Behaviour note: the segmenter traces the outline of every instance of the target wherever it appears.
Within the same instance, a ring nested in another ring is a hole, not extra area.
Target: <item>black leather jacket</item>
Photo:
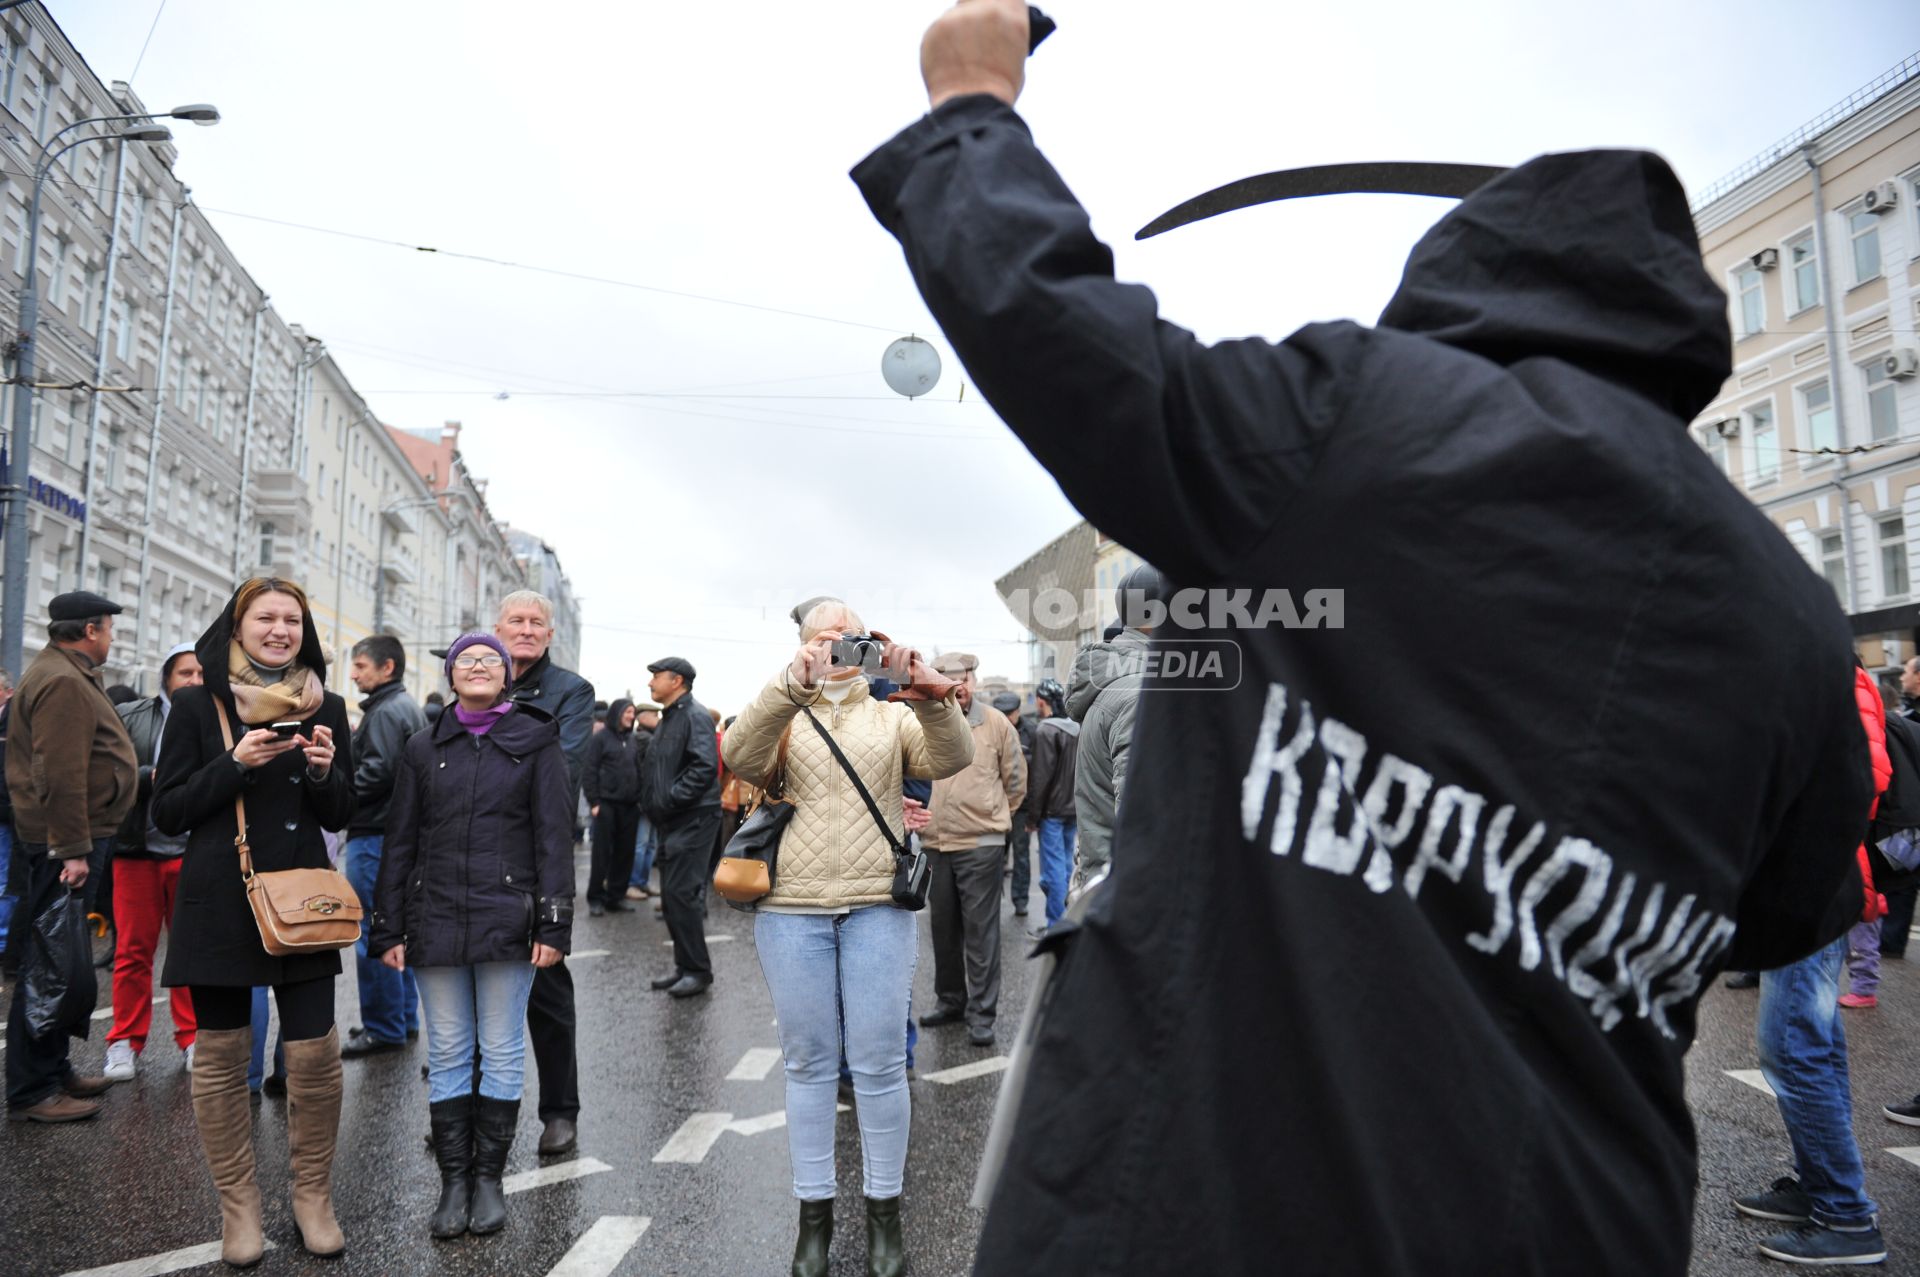
[[[353,738],[354,780],[357,803],[349,831],[350,838],[384,834],[397,767],[404,747],[412,735],[427,726],[423,709],[407,694],[403,683],[397,680],[379,686],[361,702],[362,718]]]

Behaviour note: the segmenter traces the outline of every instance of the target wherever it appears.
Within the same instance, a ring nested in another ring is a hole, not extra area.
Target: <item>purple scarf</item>
[[[483,710],[471,711],[456,701],[451,708],[458,722],[475,736],[485,736],[500,719],[513,710],[513,702],[505,701]]]

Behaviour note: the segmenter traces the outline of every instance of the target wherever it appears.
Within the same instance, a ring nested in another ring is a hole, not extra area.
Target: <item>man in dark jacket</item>
[[[370,906],[383,855],[386,824],[399,763],[408,739],[426,727],[425,713],[405,689],[406,652],[404,644],[392,635],[374,635],[357,642],[351,652],[350,678],[362,695],[360,723],[353,736],[354,780],[357,800],[344,849],[344,871],[367,912],[356,949],[356,974],[362,1025],[350,1031],[341,1048],[342,1058],[355,1058],[400,1050],[419,1032],[418,988],[412,968],[397,972],[378,960],[378,951],[369,951]]]
[[[1090,521],[1157,565],[1179,589],[1152,653],[1233,655],[1205,690],[1177,691],[1164,668],[1146,680],[1117,838],[1127,848],[1061,948],[1060,987],[1034,1032],[1004,1171],[992,1189],[975,1272],[1268,1274],[1272,1272],[1684,1274],[1697,1162],[1681,1069],[1704,982],[1723,965],[1781,966],[1840,936],[1861,900],[1853,859],[1868,809],[1866,747],[1851,695],[1851,635],[1831,590],[1690,439],[1686,428],[1731,373],[1726,297],[1705,272],[1683,189],[1661,160],[1631,151],[1541,157],[1494,180],[1446,215],[1418,246],[1379,325],[1312,324],[1284,340],[1204,344],[1160,317],[1151,291],[1115,281],[1111,255],[1012,107],[1025,71],[1027,7],[1012,0],[967,0],[939,19],[922,49],[932,111],[858,166],[855,177],[877,217],[900,241],[925,301],[983,394]],[[1740,681],[1701,681],[1730,634],[1766,634]]]
[[[681,657],[668,657],[649,665],[651,699],[663,706],[660,723],[646,753],[643,794],[649,816],[658,832],[664,915],[674,948],[674,972],[652,980],[652,987],[680,999],[705,993],[714,980],[703,925],[712,851],[720,823],[718,753],[711,715],[691,694],[696,669]]]
[[[1045,926],[1052,927],[1063,916],[1073,875],[1076,828],[1075,777],[1081,724],[1066,715],[1064,691],[1056,680],[1047,679],[1035,695],[1043,716],[1036,733],[1026,805],[1038,825],[1041,861],[1041,887],[1045,901]]]
[[[516,591],[504,598],[494,632],[506,646],[513,660],[512,701],[540,708],[555,719],[569,773],[570,801],[577,806],[586,745],[593,732],[593,687],[585,678],[553,664],[548,650],[554,633],[551,602],[535,591]],[[537,1149],[542,1156],[563,1153],[575,1147],[579,1104],[574,993],[570,970],[564,961],[536,971],[528,1009],[529,1035],[539,1075],[539,1115],[545,1127]]]
[[[603,719],[604,727],[589,739],[583,771],[583,787],[593,823],[591,858],[587,895],[590,915],[628,911],[625,894],[632,871],[638,833],[641,752],[634,726],[636,713],[632,702],[624,698],[612,701]]]
[[[61,891],[79,892],[86,907],[92,903],[91,872],[108,859],[112,837],[134,806],[138,795],[137,769],[130,738],[105,690],[102,670],[113,641],[113,617],[124,609],[96,594],[75,591],[55,597],[49,604],[48,644],[28,667],[11,702],[6,776],[24,870],[15,929],[26,931]],[[62,1122],[91,1118],[100,1106],[91,1098],[113,1085],[106,1077],[78,1077],[68,1060],[69,1035],[64,1028],[38,1038],[28,1032],[23,979],[16,984],[8,1022],[6,1060],[8,1116],[15,1121]]]
[[[150,1031],[154,1005],[152,971],[161,933],[170,926],[187,838],[164,834],[151,823],[150,808],[155,773],[174,694],[183,688],[202,684],[202,670],[192,644],[180,644],[162,660],[159,693],[116,707],[134,748],[139,792],[135,807],[114,838],[115,952],[112,986],[113,1025],[108,1034],[104,1075],[115,1082],[133,1080]],[[190,1070],[196,1027],[190,992],[183,986],[169,990],[173,1034]]]

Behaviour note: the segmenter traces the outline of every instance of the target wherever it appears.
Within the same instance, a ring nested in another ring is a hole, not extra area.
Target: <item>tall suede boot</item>
[[[286,1042],[287,1096],[287,1126],[292,1187],[292,1209],[305,1249],[317,1256],[329,1258],[345,1253],[345,1240],[335,1218],[331,1198],[331,1169],[336,1147],[342,1094],[342,1071],[337,1025],[321,1038]]]
[[[828,1260],[833,1228],[833,1199],[800,1202],[799,1228],[790,1277],[827,1277]]]
[[[867,1277],[901,1277],[905,1270],[905,1252],[900,1213],[901,1197],[886,1199],[865,1198],[868,1233]]]
[[[498,1231],[506,1225],[506,1211],[501,1180],[515,1132],[519,1107],[519,1100],[501,1100],[482,1095],[476,1097],[473,1127],[473,1170],[474,1180],[469,1229],[473,1234],[487,1234]]]
[[[259,1263],[264,1253],[260,1195],[255,1175],[251,1109],[247,1084],[252,1038],[251,1028],[198,1031],[191,1081],[193,1111],[207,1163],[219,1197],[222,1221],[222,1260],[233,1268],[249,1268]]]
[[[430,1104],[431,1141],[442,1180],[441,1196],[430,1222],[430,1235],[438,1240],[458,1237],[468,1230],[472,1179],[473,1095],[466,1095]]]

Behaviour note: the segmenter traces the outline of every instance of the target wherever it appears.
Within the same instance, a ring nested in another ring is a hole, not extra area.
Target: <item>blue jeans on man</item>
[[[356,969],[362,1025],[368,1037],[383,1043],[403,1043],[419,1026],[419,1001],[415,974],[411,968],[396,973],[367,950],[372,909],[364,910],[360,939],[355,946]],[[381,863],[384,835],[366,835],[350,838],[345,846],[346,877],[365,907],[372,900]]]
[[[1782,969],[1762,972],[1756,1034],[1762,1074],[1774,1091],[1793,1148],[1795,1171],[1800,1187],[1811,1201],[1813,1220],[1829,1228],[1850,1229],[1874,1224],[1878,1205],[1865,1193],[1863,1164],[1853,1132],[1848,1055],[1837,999],[1848,946],[1844,936],[1820,952]]]
[[[1057,923],[1064,914],[1072,876],[1077,821],[1043,818],[1039,826],[1041,863],[1040,883],[1045,899],[1045,918],[1048,928]]]
[[[639,817],[634,866],[629,883],[629,887],[646,889],[654,866],[657,847],[657,834],[649,818],[643,811]]]

